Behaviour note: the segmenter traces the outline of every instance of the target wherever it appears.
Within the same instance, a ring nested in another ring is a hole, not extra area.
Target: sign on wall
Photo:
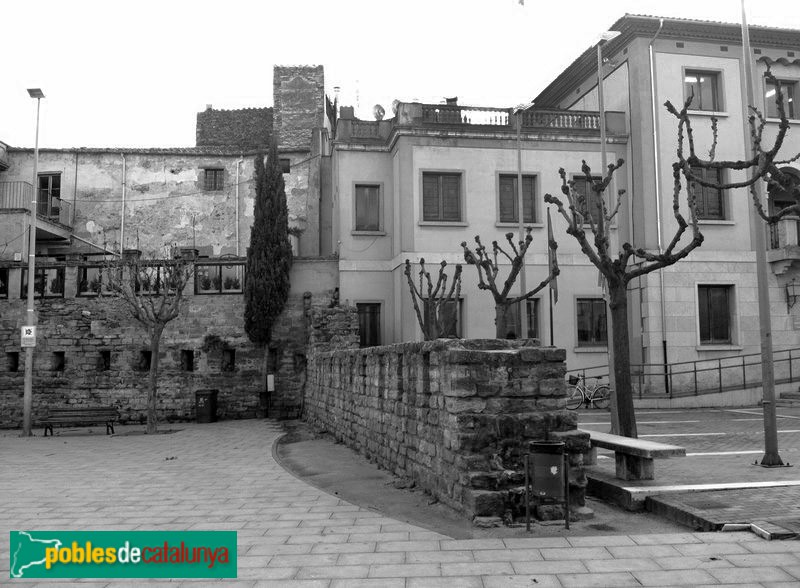
[[[22,326],[21,329],[21,347],[25,348],[30,347],[36,347],[36,326]]]

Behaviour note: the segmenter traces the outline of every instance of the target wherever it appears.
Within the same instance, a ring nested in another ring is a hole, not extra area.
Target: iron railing
[[[634,390],[638,397],[680,397],[745,389],[761,386],[763,382],[761,371],[761,353],[746,354],[709,359],[670,363],[666,367],[662,364],[631,364],[631,373]],[[773,351],[773,363],[775,371],[775,383],[780,384],[800,381],[800,348]],[[579,373],[586,377],[608,379],[608,364],[569,370],[566,374]]]

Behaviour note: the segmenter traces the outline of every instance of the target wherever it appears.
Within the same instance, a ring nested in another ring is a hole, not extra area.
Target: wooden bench
[[[53,437],[53,424],[65,425],[70,424],[75,425],[98,424],[104,423],[106,426],[106,434],[114,434],[114,424],[119,418],[119,414],[118,410],[114,408],[98,407],[77,407],[73,408],[56,408],[50,409],[47,415],[40,422],[44,427],[44,435],[46,438],[48,430]]]
[[[663,458],[686,455],[686,449],[679,446],[660,443],[647,440],[637,439],[593,431],[580,430],[590,435],[591,448],[588,455],[584,454],[584,464],[589,465],[596,464],[597,455],[596,451],[597,447],[609,449],[615,451],[616,469],[616,477],[625,480],[654,480],[654,458]]]

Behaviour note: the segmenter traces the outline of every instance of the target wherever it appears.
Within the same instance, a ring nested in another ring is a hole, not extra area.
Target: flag
[[[556,251],[554,247],[551,245],[555,243],[552,228],[550,210],[548,206],[547,213],[548,247],[548,268],[551,275],[552,275],[553,269],[557,267]],[[552,291],[554,303],[557,303],[558,299],[558,293],[557,276],[550,281],[550,287]]]

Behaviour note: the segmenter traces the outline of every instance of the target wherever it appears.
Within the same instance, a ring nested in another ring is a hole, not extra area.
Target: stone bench
[[[593,431],[582,430],[582,432],[589,434],[591,447],[588,455],[584,454],[584,465],[596,464],[597,455],[595,450],[599,447],[615,451],[616,469],[616,477],[625,480],[654,480],[654,458],[663,458],[686,455],[686,449],[683,447]]]
[[[40,422],[44,427],[44,435],[46,438],[48,430],[53,437],[53,424],[65,425],[70,424],[75,425],[102,424],[106,424],[106,434],[114,434],[114,424],[119,418],[119,413],[116,408],[96,407],[75,407],[73,408],[56,408],[50,409],[46,417],[42,418]]]

